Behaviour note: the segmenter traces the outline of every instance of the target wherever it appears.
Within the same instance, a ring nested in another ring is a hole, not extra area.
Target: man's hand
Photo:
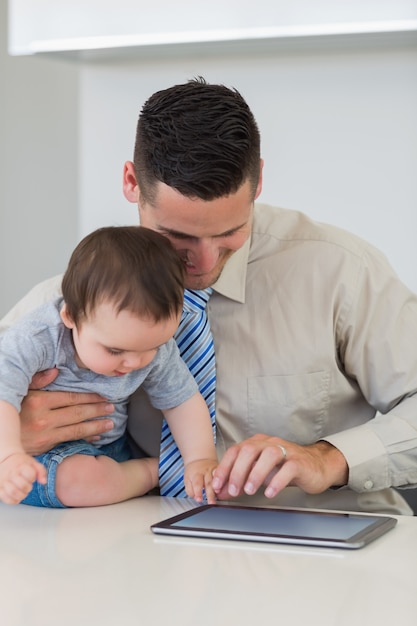
[[[55,380],[58,372],[55,368],[35,375],[30,386],[31,390],[23,401],[21,409],[21,429],[22,445],[28,454],[37,455],[45,452],[63,442],[81,439],[93,441],[99,439],[99,435],[113,429],[113,423],[111,419],[98,420],[93,418],[106,416],[114,411],[114,406],[96,394],[59,391],[42,391],[38,389]]]
[[[333,486],[342,486],[348,482],[348,468],[346,460],[340,451],[329,443],[322,441],[306,446],[301,446],[276,437],[258,434],[228,449],[214,472],[212,486],[219,499],[227,499],[244,494],[253,495],[262,485],[266,485],[265,496],[271,499],[288,486],[296,486],[309,494],[318,494]]]

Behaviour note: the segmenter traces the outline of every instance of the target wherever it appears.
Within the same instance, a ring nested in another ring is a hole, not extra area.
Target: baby
[[[167,238],[149,229],[138,226],[102,228],[85,237],[74,250],[62,282],[62,298],[45,303],[9,329],[0,339],[0,500],[9,504],[23,503],[48,507],[73,507],[106,505],[143,495],[158,485],[158,458],[131,458],[126,438],[127,406],[131,394],[142,384],[153,405],[161,410],[175,439],[184,461],[184,478],[187,494],[201,503],[205,492],[208,503],[216,500],[211,485],[211,477],[217,461],[209,412],[194,379],[180,356],[173,336],[180,322],[183,300],[183,263]],[[59,368],[58,377],[45,388],[98,393],[114,405],[114,428],[97,442],[77,441],[62,444],[42,455],[33,457],[25,453],[20,438],[20,406],[35,373],[53,367]]]

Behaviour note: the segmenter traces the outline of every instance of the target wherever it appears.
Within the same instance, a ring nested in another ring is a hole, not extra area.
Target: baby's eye
[[[120,350],[109,348],[107,348],[108,353],[112,355],[118,355],[122,354],[122,351]]]

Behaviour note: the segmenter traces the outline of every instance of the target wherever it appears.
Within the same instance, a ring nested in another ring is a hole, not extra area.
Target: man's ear
[[[123,175],[123,193],[125,197],[128,201],[133,203],[138,204],[139,198],[139,188],[137,183],[135,171],[133,162],[128,161],[124,164]]]
[[[256,200],[259,196],[261,193],[262,189],[263,169],[264,161],[262,158],[260,161],[260,170],[258,183],[257,188],[255,194],[254,200]]]
[[[62,307],[60,312],[60,316],[64,324],[68,329],[72,329],[75,325],[71,317],[69,316],[66,304],[64,303]]]

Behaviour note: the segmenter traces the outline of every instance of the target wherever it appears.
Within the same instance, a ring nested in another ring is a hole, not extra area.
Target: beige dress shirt
[[[231,257],[215,286],[208,307],[215,345],[217,365],[216,413],[217,417],[217,447],[220,458],[228,446],[258,433],[272,434],[300,444],[310,444],[324,438],[344,453],[349,467],[349,482],[347,487],[315,496],[304,495],[297,488],[289,488],[272,502],[261,495],[245,499],[258,504],[277,504],[399,513],[411,513],[410,509],[393,487],[417,486],[417,298],[397,277],[383,255],[363,240],[343,230],[313,221],[302,213],[256,204],[251,240]],[[158,454],[160,421],[147,417],[149,406],[142,394],[131,401],[130,432],[148,454]],[[61,284],[58,277],[35,288],[3,321],[6,325],[23,311],[54,295]]]

